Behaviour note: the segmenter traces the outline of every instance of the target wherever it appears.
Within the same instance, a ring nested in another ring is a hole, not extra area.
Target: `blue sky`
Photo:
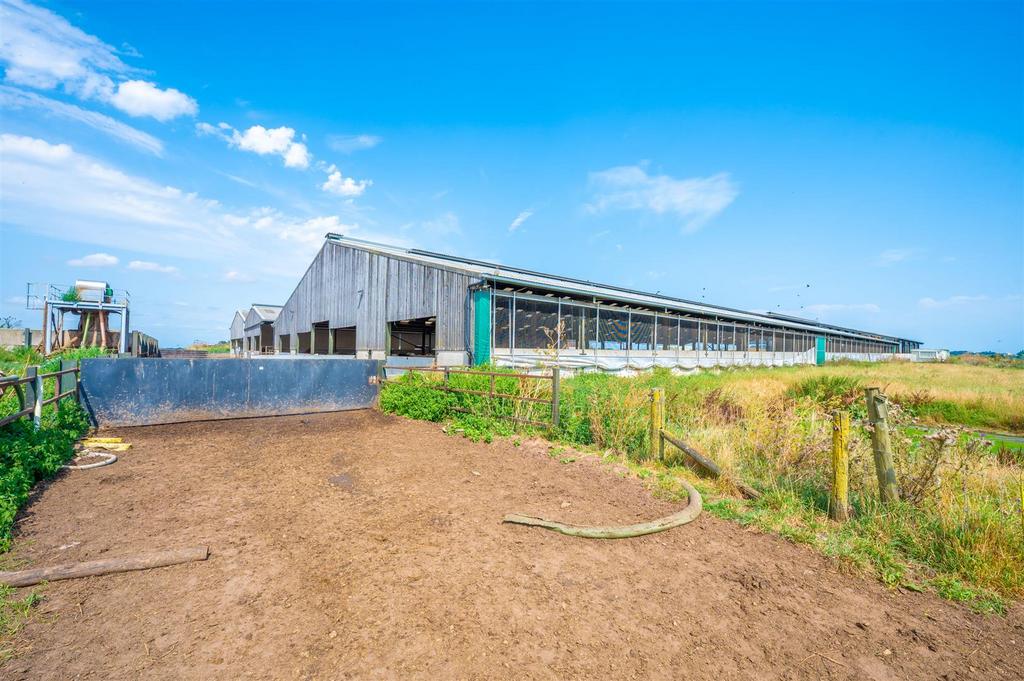
[[[0,311],[38,326],[37,313],[24,310],[25,282],[101,278],[132,292],[134,326],[170,345],[225,338],[234,308],[285,301],[328,230],[750,309],[779,311],[920,339],[928,346],[1013,352],[1024,348],[1024,17],[1022,3],[792,4],[446,4],[25,2],[0,0],[0,230]]]

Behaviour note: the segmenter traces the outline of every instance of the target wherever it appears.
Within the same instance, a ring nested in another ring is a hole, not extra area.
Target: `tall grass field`
[[[407,374],[383,387],[381,409],[415,418],[450,422],[449,429],[479,440],[531,431],[572,447],[594,450],[607,459],[625,463],[664,494],[682,495],[679,479],[691,480],[707,497],[706,506],[712,513],[816,548],[851,571],[871,573],[893,587],[933,591],[986,612],[1003,612],[1008,600],[1024,598],[1024,446],[988,433],[1024,433],[1024,371],[1016,366],[892,363],[845,363],[805,367],[715,370],[680,376],[661,369],[627,378],[591,373],[563,379],[558,429],[524,426],[523,420],[551,421],[549,405],[438,390],[438,374]],[[863,388],[878,387],[888,397],[893,449],[901,498],[897,504],[879,502]],[[649,458],[649,396],[653,387],[665,388],[667,429],[718,462],[726,473],[719,479],[702,478],[669,446],[663,461]],[[827,516],[831,481],[831,413],[841,409],[851,413],[850,472],[851,521],[839,524]],[[502,376],[496,379],[496,392],[537,397],[550,395],[550,382]],[[450,386],[488,392],[490,379],[483,375],[452,374]],[[741,480],[763,493],[757,501],[740,498],[734,483]]]

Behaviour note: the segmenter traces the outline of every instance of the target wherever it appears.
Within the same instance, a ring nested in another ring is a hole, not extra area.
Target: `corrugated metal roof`
[[[263,321],[275,321],[283,306],[259,304],[253,304],[252,308]]]
[[[719,318],[730,321],[739,321],[769,326],[816,332],[828,329],[835,335],[886,341],[911,340],[888,335],[852,329],[781,315],[755,313],[668,296],[539,272],[494,263],[416,249],[408,249],[329,233],[325,236],[329,241],[355,248],[403,259],[429,264],[439,268],[470,274],[483,280],[516,288],[533,288],[580,297],[589,297],[645,307]]]

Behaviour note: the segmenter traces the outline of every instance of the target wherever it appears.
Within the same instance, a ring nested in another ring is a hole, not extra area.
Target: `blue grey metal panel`
[[[204,420],[347,410],[371,407],[376,400],[378,387],[376,383],[380,362],[342,358],[274,358],[258,359],[216,359],[106,358],[81,360],[81,399],[96,424],[103,426],[134,426]]]

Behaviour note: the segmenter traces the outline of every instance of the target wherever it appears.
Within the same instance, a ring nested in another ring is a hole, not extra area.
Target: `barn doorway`
[[[427,317],[390,323],[390,343],[389,354],[397,356],[433,356],[435,352],[436,322],[436,317]]]
[[[333,354],[354,356],[356,353],[356,326],[350,327],[342,327],[333,329],[332,332],[334,336],[333,349]]]

